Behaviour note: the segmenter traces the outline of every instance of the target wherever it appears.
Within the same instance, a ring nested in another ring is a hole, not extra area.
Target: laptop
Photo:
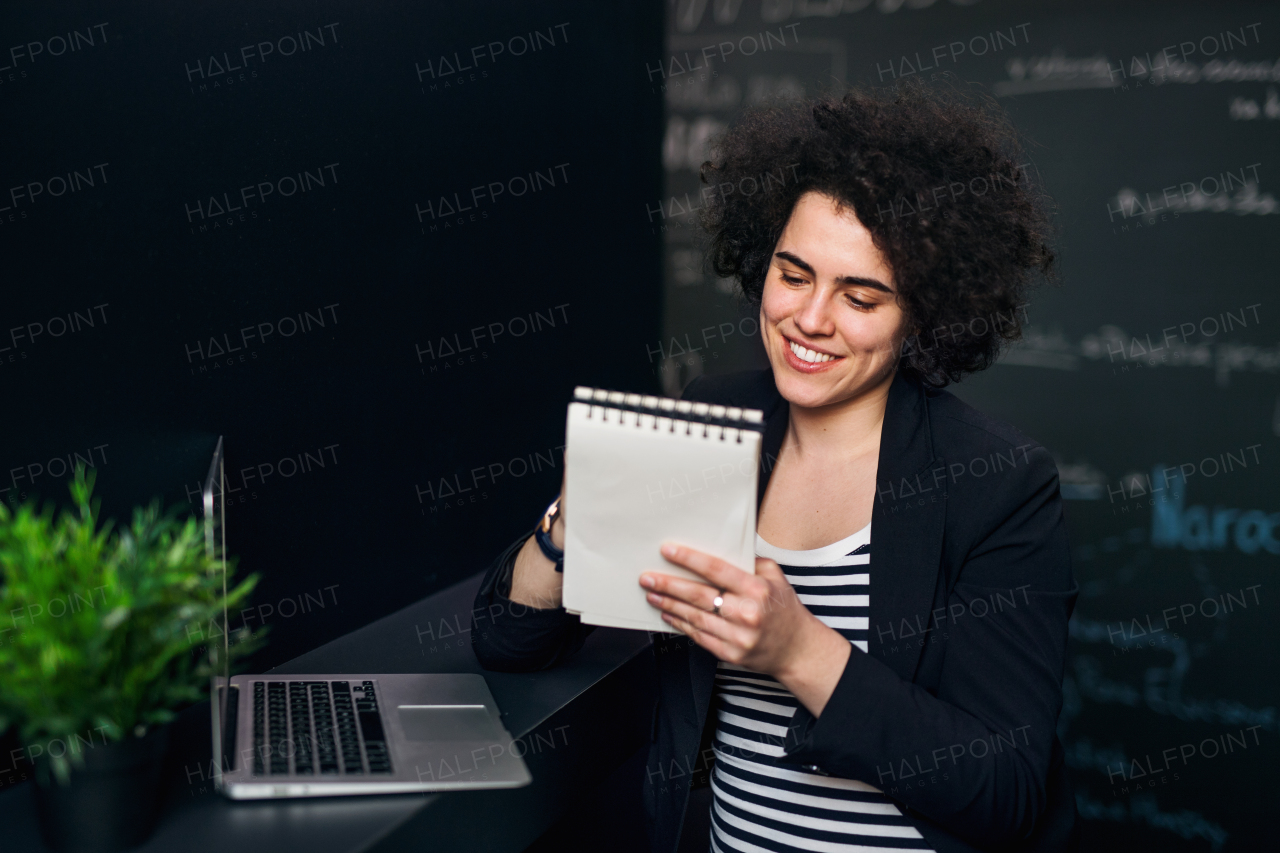
[[[214,673],[211,694],[214,781],[218,790],[232,799],[335,796],[521,787],[532,780],[482,676],[474,674],[383,674],[229,675],[228,617],[224,609],[222,642],[210,645]],[[223,438],[219,437],[202,491],[206,548],[211,556],[217,556],[225,594],[226,586]]]

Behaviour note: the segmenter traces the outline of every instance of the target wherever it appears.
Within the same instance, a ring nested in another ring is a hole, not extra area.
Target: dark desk
[[[652,657],[644,652],[649,640],[642,632],[599,629],[566,665],[536,674],[483,673],[471,652],[468,632],[478,575],[276,668],[277,673],[371,672],[480,672],[486,677],[508,730],[528,746],[524,759],[533,777],[532,785],[513,790],[246,802],[231,802],[212,792],[209,778],[211,752],[207,704],[188,709],[175,724],[169,755],[168,784],[160,825],[140,852],[239,853],[247,851],[326,853],[403,850],[520,851],[539,837],[567,809],[646,743],[655,693]],[[6,850],[44,850],[36,822],[30,782],[0,793],[0,818]]]

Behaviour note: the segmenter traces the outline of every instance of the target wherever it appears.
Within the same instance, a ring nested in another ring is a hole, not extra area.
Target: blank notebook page
[[[674,633],[647,599],[638,579],[641,573],[651,569],[697,580],[697,576],[662,559],[658,547],[670,540],[717,556],[753,573],[758,462],[761,443],[761,412],[579,387],[568,410],[566,455],[564,605],[569,612],[578,613],[584,623]]]

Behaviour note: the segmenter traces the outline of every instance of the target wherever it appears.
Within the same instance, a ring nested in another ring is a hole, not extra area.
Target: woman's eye
[[[862,310],[869,310],[875,307],[875,303],[869,303],[863,302],[851,295],[848,298],[850,303],[855,307]]]
[[[804,284],[804,279],[799,278],[782,273],[781,276],[783,280],[791,284]]]

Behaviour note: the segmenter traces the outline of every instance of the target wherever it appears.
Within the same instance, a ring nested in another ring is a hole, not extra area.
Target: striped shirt
[[[874,853],[886,850],[931,850],[918,831],[879,789],[864,782],[807,772],[776,759],[785,752],[789,724],[798,707],[798,700],[774,678],[720,661],[717,669],[714,706],[716,713],[711,848],[716,853],[782,851],[789,853]],[[864,652],[868,649],[870,576],[870,525],[845,539],[817,550],[793,551],[774,547],[756,535],[756,555],[776,561],[808,610]]]

